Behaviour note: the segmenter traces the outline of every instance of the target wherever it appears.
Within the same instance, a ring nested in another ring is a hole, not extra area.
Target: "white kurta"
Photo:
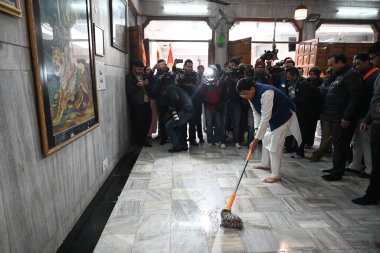
[[[282,150],[286,136],[293,135],[299,144],[302,142],[302,139],[296,114],[293,112],[289,120],[279,127],[272,132],[269,126],[269,120],[271,119],[272,115],[274,92],[273,90],[268,90],[263,93],[260,101],[261,103],[261,116],[255,109],[250,100],[249,101],[254,117],[255,128],[258,128],[255,134],[255,138],[262,140],[263,146],[262,157],[261,162],[261,166],[266,167],[270,167],[272,170],[272,177],[277,178],[281,178],[280,171],[282,156]]]

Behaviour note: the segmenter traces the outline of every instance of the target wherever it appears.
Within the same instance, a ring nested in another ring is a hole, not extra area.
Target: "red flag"
[[[169,51],[168,55],[167,66],[171,69],[172,69],[173,63],[173,58],[171,44],[169,44]]]
[[[144,40],[142,40],[142,60],[144,64],[144,66],[147,66],[146,53],[144,44]]]

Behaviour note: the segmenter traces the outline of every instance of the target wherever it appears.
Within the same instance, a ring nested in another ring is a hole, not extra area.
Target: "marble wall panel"
[[[25,1],[20,1],[22,12],[22,18],[18,18],[4,13],[5,12],[0,12],[0,18],[1,22],[0,29],[0,42],[10,43],[13,44],[25,47],[29,46],[28,32],[27,23],[27,15],[25,11]]]
[[[108,1],[93,1],[100,14],[94,18],[105,31],[105,40],[106,56],[97,58],[105,62],[107,89],[98,93],[100,126],[62,149],[46,158],[42,156],[37,107],[28,38],[28,32],[23,0],[22,5],[24,17],[20,19],[0,13],[0,168],[0,252],[55,252],[63,241],[120,158],[125,154],[129,141],[128,114],[125,91],[125,76],[127,72],[127,55],[110,46],[110,33]],[[103,172],[102,161],[108,157],[109,169]]]

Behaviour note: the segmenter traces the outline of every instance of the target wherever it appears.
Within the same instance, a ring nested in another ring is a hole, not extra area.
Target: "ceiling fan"
[[[210,2],[223,5],[226,6],[230,5],[231,4],[221,0],[207,0],[205,1]]]

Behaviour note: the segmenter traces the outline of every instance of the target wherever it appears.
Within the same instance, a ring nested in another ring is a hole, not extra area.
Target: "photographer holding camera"
[[[169,69],[166,64],[165,60],[160,59],[154,67],[153,70],[156,69],[157,71],[153,78],[154,88],[154,92],[156,99],[157,108],[158,114],[158,119],[159,123],[158,123],[160,139],[160,145],[164,145],[167,141],[167,137],[165,125],[166,124],[165,115],[168,110],[168,103],[165,98],[162,97],[161,90],[166,88],[169,85],[174,83],[175,75],[169,71]]]
[[[203,100],[199,93],[200,81],[199,75],[193,69],[193,62],[188,58],[184,63],[183,70],[178,70],[176,78],[175,83],[186,92],[191,99],[194,108],[194,112],[193,117],[189,122],[189,137],[190,145],[196,146],[200,145],[196,141],[196,129],[197,131],[199,139],[201,143],[203,140],[202,125],[201,119],[202,111],[202,104]],[[185,127],[183,133],[185,138],[187,136],[186,129]],[[176,58],[176,62],[178,61]]]
[[[184,90],[176,85],[170,84],[167,86],[162,88],[160,91],[162,98],[167,101],[168,109],[166,114],[169,118],[166,122],[165,126],[166,128],[166,132],[170,137],[172,144],[172,148],[168,150],[171,153],[189,150],[185,138],[182,133],[182,128],[186,127],[186,123],[192,118],[193,114],[193,107],[192,102],[190,98]]]

